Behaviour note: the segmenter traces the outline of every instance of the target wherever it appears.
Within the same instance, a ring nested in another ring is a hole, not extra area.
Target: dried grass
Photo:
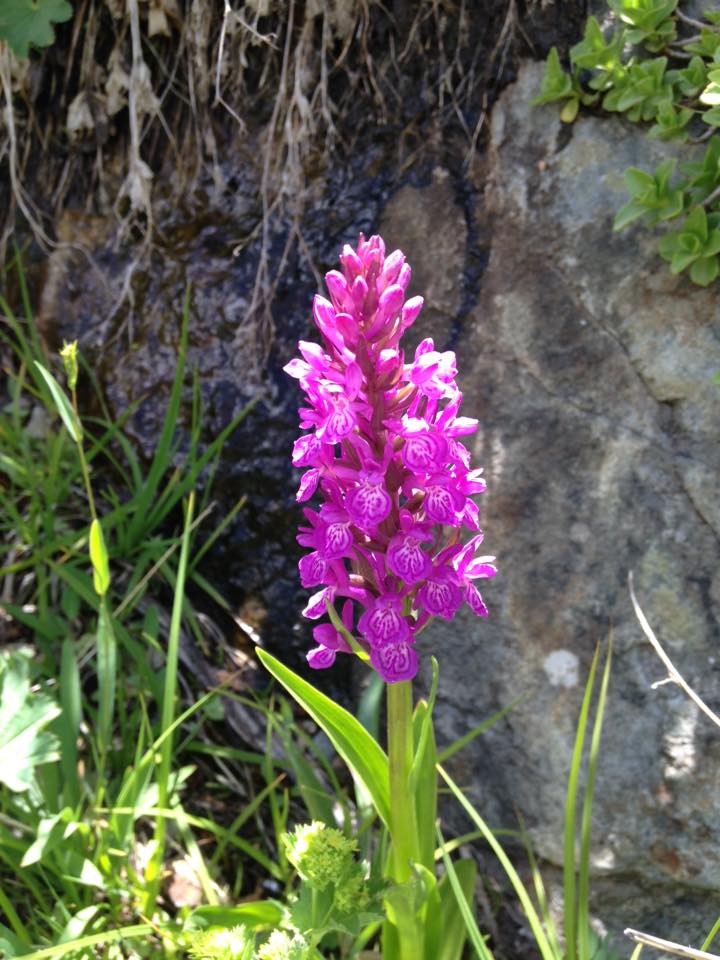
[[[234,253],[259,240],[260,256],[243,337],[250,334],[260,362],[272,341],[271,303],[283,268],[295,243],[311,258],[301,228],[313,181],[335,155],[353,151],[358,116],[368,117],[376,127],[406,121],[403,80],[410,70],[434,112],[438,131],[452,118],[467,139],[468,163],[482,133],[487,102],[479,91],[488,70],[482,56],[494,47],[503,61],[518,25],[515,0],[479,4],[473,0],[423,0],[394,6],[407,15],[401,24],[381,0],[236,0],[236,10],[229,0],[83,0],[56,45],[23,65],[0,42],[0,75],[4,104],[0,159],[6,166],[11,188],[0,208],[0,259],[20,213],[44,251],[57,246],[53,225],[67,204],[114,217],[116,246],[132,240],[137,246],[112,315],[129,304],[134,270],[145,264],[157,236],[157,183],[172,181],[179,197],[210,172],[216,192],[227,188],[223,151],[243,148],[258,155],[262,219],[257,232],[241,240]],[[272,229],[281,217],[290,225],[280,263],[269,264]],[[478,43],[478,17],[487,19],[487,42]],[[399,169],[412,162],[414,154],[406,152]],[[404,129],[398,132],[398,152],[403,148]],[[497,7],[495,21],[486,11]]]

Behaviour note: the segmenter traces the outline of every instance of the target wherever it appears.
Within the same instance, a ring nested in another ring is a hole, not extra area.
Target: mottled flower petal
[[[429,613],[447,620],[452,619],[462,603],[462,594],[455,580],[454,574],[448,568],[441,568],[428,578],[417,594],[417,599]]]
[[[418,666],[417,655],[412,645],[407,642],[400,642],[373,648],[371,652],[371,664],[386,682],[393,683],[411,679],[416,675]]]
[[[326,669],[334,664],[336,657],[336,651],[325,646],[320,646],[309,651],[306,656],[307,661],[310,667],[314,669]]]
[[[445,525],[457,525],[458,511],[456,501],[449,489],[439,485],[434,485],[427,488],[423,505],[428,518],[434,522]]]
[[[315,640],[319,645],[335,651],[352,652],[347,642],[332,623],[325,623],[317,626],[313,629],[313,636]]]
[[[396,644],[408,639],[410,632],[407,620],[401,615],[401,604],[398,597],[391,595],[385,595],[375,599],[360,618],[358,628],[372,646],[390,643]]]
[[[310,466],[314,465],[318,458],[322,448],[322,444],[313,433],[299,437],[294,443],[292,457],[292,462],[294,466],[299,467]]]
[[[390,514],[392,507],[392,499],[383,484],[382,478],[368,476],[356,487],[349,492],[347,499],[348,510],[352,518],[357,525],[367,530],[379,524]]]
[[[471,584],[466,585],[465,598],[472,612],[479,616],[484,617],[488,616],[488,610],[477,588]]]
[[[349,523],[336,522],[330,523],[326,529],[324,541],[322,548],[322,554],[325,560],[337,559],[352,554],[354,542]]]
[[[352,408],[349,398],[343,395],[333,395],[330,399],[330,408],[326,417],[318,429],[317,436],[325,442],[334,443],[340,441],[354,430],[357,420]]]
[[[301,558],[299,562],[299,570],[303,587],[310,588],[324,583],[328,566],[326,562],[317,551],[313,552]]]
[[[309,600],[302,613],[307,619],[319,619],[327,613],[326,600],[333,600],[333,591],[328,586],[314,594]]]
[[[406,466],[412,470],[417,471],[432,472],[438,469],[442,468],[447,450],[447,443],[443,437],[429,432],[425,432],[406,437],[402,452],[403,460]]]
[[[303,502],[309,499],[314,493],[318,485],[320,474],[319,470],[315,469],[311,469],[306,472],[301,479],[300,485],[296,494],[296,501]]]
[[[387,550],[387,563],[392,572],[408,585],[416,583],[425,578],[429,573],[431,566],[431,561],[428,555],[423,549],[419,540],[411,535],[399,534],[390,540]]]

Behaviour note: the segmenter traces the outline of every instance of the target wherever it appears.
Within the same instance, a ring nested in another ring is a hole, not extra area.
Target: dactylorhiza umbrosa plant
[[[495,576],[494,557],[476,555],[483,540],[473,495],[486,489],[479,469],[472,469],[470,454],[460,439],[476,431],[478,421],[458,415],[462,397],[455,381],[457,371],[454,352],[437,352],[430,337],[422,341],[407,364],[399,342],[422,308],[422,296],[404,300],[411,271],[399,249],[386,257],[382,238],[360,239],[357,251],[346,245],[340,257],[343,271],[330,271],[325,277],[331,300],[316,295],[312,313],[324,344],[300,341],[301,356],[284,367],[287,373],[299,379],[309,405],[300,409],[301,427],[309,430],[294,443],[293,464],[305,468],[296,499],[306,502],[318,489],[323,501],[320,510],[304,509],[308,525],[300,529],[299,542],[311,550],[299,563],[303,587],[321,587],[302,612],[310,619],[321,619],[336,601],[342,600],[341,625],[321,622],[312,632],[318,645],[307,655],[312,668],[330,667],[339,652],[366,651],[372,666],[389,684],[412,679],[418,670],[415,638],[433,616],[452,620],[464,601],[477,616],[487,617],[487,609],[474,581]],[[356,606],[362,610],[356,625],[361,638],[354,645],[346,636],[353,633]],[[473,534],[465,544],[460,540],[463,527]]]
[[[475,867],[467,862],[453,878],[453,890],[436,883],[434,866],[436,793],[435,750],[430,708],[420,702],[414,713],[411,682],[418,669],[416,638],[434,616],[450,621],[465,603],[480,618],[489,613],[475,583],[495,575],[494,557],[478,555],[483,539],[475,496],[486,488],[480,469],[474,468],[463,439],[477,430],[477,421],[461,415],[455,353],[436,351],[432,338],[423,339],[408,362],[399,343],[422,309],[423,297],[405,298],[412,271],[399,250],[386,255],[382,238],[361,236],[356,250],[346,245],[340,256],[341,268],[325,275],[330,299],[315,296],[312,315],[323,342],[300,341],[300,354],[284,370],[299,380],[307,402],[300,410],[301,437],[294,443],[293,465],[304,470],[296,499],[304,503],[319,494],[319,510],[306,506],[298,541],[309,550],[299,564],[303,586],[317,589],[302,613],[317,622],[308,661],[316,669],[331,667],[338,654],[355,654],[372,667],[387,684],[388,756],[355,720],[264,652],[261,659],[320,723],[371,796],[378,815],[391,832],[391,856],[386,872],[392,884],[385,901],[388,919],[383,932],[384,960],[459,959],[463,941],[443,929],[453,895],[472,900]]]

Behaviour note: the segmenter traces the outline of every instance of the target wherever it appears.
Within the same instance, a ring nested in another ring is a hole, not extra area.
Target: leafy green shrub
[[[660,255],[670,263],[673,274],[688,270],[691,281],[705,287],[720,275],[720,249],[717,229],[720,212],[720,136],[713,133],[720,124],[720,13],[706,10],[702,22],[686,16],[678,9],[678,0],[608,0],[613,19],[612,29],[604,31],[595,17],[588,17],[583,38],[569,50],[570,72],[564,71],[556,47],[550,51],[539,95],[533,99],[532,104],[559,103],[563,122],[574,122],[581,106],[598,106],[606,111],[624,114],[630,121],[650,124],[647,135],[655,139],[685,143],[709,142],[703,160],[679,164],[672,160],[663,160],[653,172],[629,167],[624,176],[630,199],[615,216],[614,229],[620,231],[638,219],[650,226],[677,220],[679,228],[666,233],[657,244]]]

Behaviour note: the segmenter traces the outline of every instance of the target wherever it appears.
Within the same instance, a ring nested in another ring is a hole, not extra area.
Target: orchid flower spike
[[[313,629],[316,646],[307,656],[312,668],[331,667],[338,654],[364,650],[372,667],[389,683],[411,679],[419,669],[415,637],[433,616],[451,620],[464,603],[478,616],[487,616],[487,609],[474,581],[495,576],[494,557],[476,555],[483,538],[473,497],[486,488],[479,469],[471,467],[470,454],[459,438],[477,430],[477,421],[458,415],[462,397],[456,383],[456,357],[451,351],[437,352],[430,337],[419,343],[412,362],[406,363],[399,341],[421,311],[422,297],[404,298],[412,274],[401,250],[386,255],[382,238],[360,236],[356,250],[346,244],[340,256],[341,268],[325,275],[330,299],[315,296],[312,313],[323,343],[299,342],[301,356],[289,362],[284,371],[298,380],[306,399],[300,411],[300,427],[306,431],[294,444],[293,465],[304,470],[296,498],[301,503],[320,493],[320,510],[304,509],[309,525],[302,527],[297,540],[310,551],[299,562],[303,586],[321,589],[309,600],[303,615],[318,621],[327,615],[327,602],[343,601],[335,624],[322,622]],[[464,527],[472,534],[464,544],[461,539]]]

